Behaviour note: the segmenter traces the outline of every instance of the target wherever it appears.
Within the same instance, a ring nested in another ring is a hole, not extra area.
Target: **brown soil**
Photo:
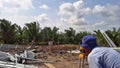
[[[71,50],[79,49],[79,45],[59,45],[49,46],[45,45],[41,46],[33,46],[35,47],[31,46],[33,47],[26,45],[28,46],[24,46],[20,47],[10,50],[11,51],[6,50],[7,52],[11,52],[13,54],[17,53],[21,51],[28,50],[33,50],[36,54],[36,59],[39,59],[43,61],[49,61],[54,63],[50,63],[56,67],[54,68],[79,68],[78,63],[79,65],[79,59],[78,54],[71,54],[66,52],[66,51]],[[33,64],[39,66],[39,68],[47,68],[44,64],[44,63],[37,62],[39,63],[36,62],[36,64],[32,63],[36,61],[28,61],[28,64]],[[88,68],[88,66],[86,62],[85,61],[84,68]]]

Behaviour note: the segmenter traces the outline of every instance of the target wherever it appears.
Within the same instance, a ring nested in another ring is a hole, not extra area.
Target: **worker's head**
[[[94,48],[98,46],[96,40],[96,38],[95,37],[91,35],[86,35],[88,36],[84,36],[82,39],[82,41],[81,48],[82,46],[85,50],[90,51]]]

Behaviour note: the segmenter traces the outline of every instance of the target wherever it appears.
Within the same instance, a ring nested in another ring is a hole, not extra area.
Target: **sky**
[[[120,7],[119,9],[120,4],[120,0],[0,0],[0,19],[6,19],[10,21],[14,24],[15,23],[23,27],[25,26],[25,23],[29,23],[35,21],[39,23],[41,28],[48,27],[54,27],[54,26],[58,27],[60,31],[64,31],[65,29],[69,29],[69,27],[71,27],[78,32],[81,31],[87,31],[91,32],[94,30],[110,30],[114,27],[116,28],[120,28]]]

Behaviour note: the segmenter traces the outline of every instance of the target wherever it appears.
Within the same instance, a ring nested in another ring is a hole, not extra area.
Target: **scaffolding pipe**
[[[102,29],[101,31],[100,31],[103,36],[111,48],[112,47],[117,47],[114,43],[109,37]]]

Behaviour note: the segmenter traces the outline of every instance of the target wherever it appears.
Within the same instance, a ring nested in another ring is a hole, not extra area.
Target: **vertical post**
[[[15,64],[16,66],[18,61],[17,60],[17,54],[15,54]]]
[[[79,58],[79,63],[78,68],[84,68],[84,58],[82,59],[83,58]]]
[[[81,68],[84,68],[84,59],[81,59]]]
[[[81,65],[81,59],[79,58],[78,64],[78,68],[82,68],[80,67]]]
[[[79,59],[79,68],[84,68],[85,55],[84,49],[81,47],[80,46],[80,50]]]
[[[51,45],[50,41],[48,42],[49,48],[49,53],[51,50]]]
[[[53,44],[53,41],[49,41],[48,46],[49,44],[49,52],[51,52],[51,48]]]

